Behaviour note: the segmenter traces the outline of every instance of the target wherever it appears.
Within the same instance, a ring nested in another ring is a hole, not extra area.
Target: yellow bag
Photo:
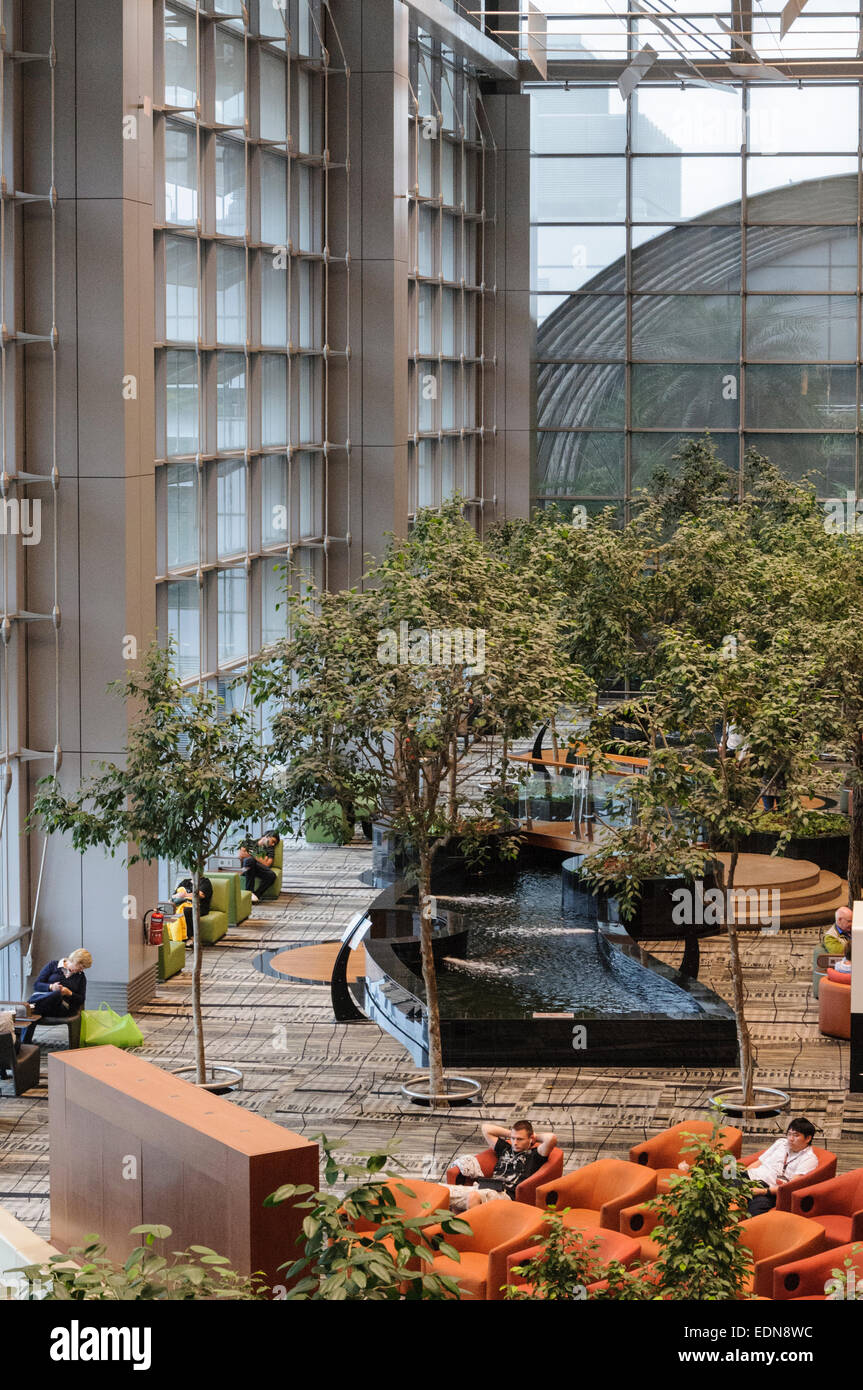
[[[187,929],[185,913],[182,910],[174,917],[165,921],[164,928],[165,933],[170,940],[177,942],[185,942],[187,938]]]

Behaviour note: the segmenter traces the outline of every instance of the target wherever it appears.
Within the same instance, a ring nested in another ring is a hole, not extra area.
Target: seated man
[[[193,879],[185,878],[178,883],[171,900],[176,907],[181,908],[185,917],[188,942],[194,939],[194,924],[192,899],[193,891]],[[200,877],[199,882],[199,912],[201,917],[206,916],[210,910],[213,893],[213,886],[209,877]]]
[[[449,1186],[451,1211],[463,1212],[490,1200],[505,1198],[515,1200],[516,1187],[540,1169],[557,1143],[557,1136],[551,1132],[535,1132],[529,1120],[518,1120],[510,1128],[492,1124],[483,1124],[481,1128],[488,1147],[493,1148],[496,1156],[495,1167],[490,1177],[484,1176],[475,1155],[461,1155],[454,1162],[459,1170],[461,1181]]]
[[[251,891],[253,904],[260,900],[256,893],[256,882],[260,881],[261,891],[266,892],[276,880],[276,875],[272,869],[275,846],[280,842],[277,832],[269,832],[254,844],[244,842],[238,849],[238,855],[241,861],[241,872],[246,890]]]
[[[850,908],[842,907],[836,910],[834,925],[825,932],[822,943],[826,951],[833,955],[843,955],[846,944],[850,941],[853,916]]]
[[[780,1187],[791,1179],[802,1176],[815,1170],[818,1165],[818,1159],[811,1146],[816,1127],[804,1116],[790,1121],[785,1137],[778,1140],[763,1153],[757,1163],[749,1169],[749,1178],[762,1189],[755,1192],[749,1202],[748,1211],[749,1216],[761,1214],[775,1207],[777,1194]]]

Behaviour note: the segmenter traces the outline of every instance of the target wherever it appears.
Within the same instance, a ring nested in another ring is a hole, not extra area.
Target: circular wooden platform
[[[304,983],[311,982],[329,984],[333,968],[342,943],[335,941],[299,947],[281,952],[270,959],[269,964],[271,969],[284,977]],[[361,945],[350,954],[347,970],[347,983],[353,983],[365,976],[365,948]]]
[[[837,875],[822,869],[810,861],[755,854],[740,854],[735,874],[735,889],[741,893],[762,895],[762,903],[753,902],[751,911],[741,903],[739,926],[755,925],[762,915],[763,901],[773,905],[773,893],[777,893],[780,920],[783,927],[802,926],[825,926],[831,924],[836,909],[847,904],[847,883]],[[730,854],[721,853],[716,856],[728,867]]]

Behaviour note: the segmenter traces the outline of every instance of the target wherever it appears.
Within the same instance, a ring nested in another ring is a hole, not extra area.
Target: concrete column
[[[70,791],[102,761],[121,761],[128,734],[126,709],[105,687],[128,673],[123,639],[135,637],[139,652],[155,633],[155,562],[153,310],[152,5],[149,0],[79,0],[75,6],[56,6],[57,90],[56,182],[57,186],[59,556],[61,781]],[[67,838],[54,836],[48,845],[33,953],[34,972],[49,959],[84,944],[95,958],[89,975],[88,1004],[136,1002],[153,992],[156,952],[142,943],[141,916],[156,900],[156,866],[128,868],[99,852],[77,855]],[[54,640],[50,624],[39,623],[28,631],[28,744],[47,750],[54,744]],[[47,144],[48,75],[37,72],[22,90],[25,186],[41,193],[50,175]],[[50,473],[51,366],[31,352],[25,386],[27,467]],[[25,247],[24,275],[28,315],[50,320],[50,222],[41,205]],[[49,539],[28,554],[28,607],[49,612],[53,601],[53,557]],[[47,47],[47,3],[28,6],[25,48]],[[30,870],[32,906],[42,845],[35,833],[31,840]],[[31,785],[52,766],[31,763]]]

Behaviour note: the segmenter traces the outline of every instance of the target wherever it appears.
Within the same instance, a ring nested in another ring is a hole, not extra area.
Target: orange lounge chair
[[[815,1221],[822,1227],[825,1233],[827,1248],[835,1248],[848,1243],[863,1239],[863,1167],[823,1182],[799,1189],[792,1195],[792,1211]]]
[[[826,1244],[823,1229],[815,1222],[790,1212],[782,1212],[775,1210],[744,1219],[739,1226],[740,1241],[751,1253],[753,1265],[747,1291],[768,1299],[772,1296],[773,1272],[777,1267],[821,1252]]]
[[[807,1174],[790,1179],[778,1188],[775,1210],[784,1211],[792,1211],[791,1201],[793,1193],[804,1187],[808,1187],[832,1178],[835,1174],[837,1162],[836,1155],[827,1150],[816,1148],[813,1144],[812,1151],[818,1159],[818,1167]],[[740,1160],[743,1166],[750,1168],[760,1159],[766,1150]]]
[[[540,1235],[544,1225],[544,1215],[537,1207],[506,1199],[488,1202],[472,1209],[460,1217],[472,1227],[471,1234],[455,1234],[446,1237],[448,1243],[460,1253],[457,1261],[439,1253],[427,1267],[427,1272],[449,1276],[461,1282],[461,1299],[501,1300],[507,1277],[507,1256],[531,1243],[532,1239]],[[430,1237],[440,1232],[440,1227],[431,1227],[426,1234]]]
[[[608,1158],[598,1160],[537,1188],[537,1206],[555,1205],[559,1210],[569,1208],[572,1227],[596,1226],[618,1231],[621,1210],[654,1195],[655,1177],[654,1171],[620,1159]]]
[[[515,1200],[528,1204],[536,1204],[535,1197],[538,1186],[561,1176],[563,1169],[563,1151],[558,1147],[554,1147],[543,1165],[536,1173],[519,1184],[515,1190]],[[490,1177],[496,1164],[496,1156],[493,1149],[487,1149],[476,1155],[484,1176]],[[447,1172],[445,1182],[452,1185],[456,1183],[459,1169],[452,1165]]]
[[[843,976],[830,969],[820,983],[818,1000],[819,1008],[819,1029],[822,1034],[850,1041],[851,1002],[850,975]]]
[[[849,1244],[829,1249],[816,1255],[784,1265],[778,1266],[773,1270],[773,1300],[788,1300],[826,1301],[825,1285],[832,1294],[830,1284],[834,1277],[833,1270],[840,1270],[844,1285],[844,1294],[840,1291],[837,1295],[837,1302],[841,1296],[853,1299],[858,1289],[863,1287],[863,1247],[859,1244]],[[843,1261],[847,1258],[852,1261],[849,1269],[845,1270]],[[854,1284],[846,1277],[853,1272]]]
[[[709,1138],[714,1128],[709,1121],[692,1120],[680,1122],[630,1149],[630,1161],[648,1166],[656,1172],[656,1193],[668,1192],[670,1177],[680,1175],[680,1162],[691,1162],[692,1156],[684,1151],[692,1135]],[[731,1126],[725,1126],[720,1129],[722,1145],[730,1153],[739,1159],[742,1149],[742,1132]]]
[[[596,1247],[592,1253],[598,1265],[606,1266],[615,1260],[627,1268],[639,1260],[639,1242],[614,1231],[600,1228],[578,1227],[582,1234],[586,1245],[593,1243]],[[543,1248],[539,1245],[535,1245],[516,1252],[507,1256],[507,1282],[527,1290],[532,1287],[525,1278],[513,1274],[513,1269],[534,1259]],[[569,1213],[563,1213],[564,1225],[571,1225],[567,1220]]]

